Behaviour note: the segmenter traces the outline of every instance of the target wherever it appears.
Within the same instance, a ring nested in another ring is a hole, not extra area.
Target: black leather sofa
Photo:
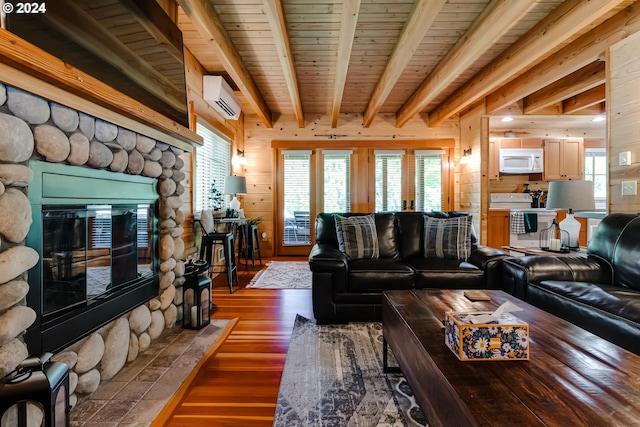
[[[503,283],[504,289],[529,303],[577,325],[603,338],[640,355],[640,215],[618,213],[609,215],[601,222],[589,243],[585,256],[528,256],[503,260]]]
[[[425,216],[444,218],[469,215],[463,212],[396,212],[396,213],[375,213],[375,223],[380,253],[378,259],[358,259],[350,260],[339,249],[334,213],[320,213],[315,220],[316,243],[309,254],[309,262],[312,273],[312,290],[314,315],[318,324],[333,323],[345,323],[351,321],[379,321],[381,317],[381,293],[385,290],[424,288],[501,288],[501,275],[500,260],[508,256],[505,252],[477,244],[477,237],[472,232],[470,257],[466,260],[435,258],[425,258],[423,249]],[[351,213],[340,216],[366,215]]]

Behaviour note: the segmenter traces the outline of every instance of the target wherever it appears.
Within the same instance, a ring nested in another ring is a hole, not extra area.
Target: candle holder
[[[183,287],[183,328],[192,329],[200,329],[210,324],[211,302],[211,280],[206,274],[208,267],[208,262],[204,268],[205,275],[199,274],[201,269],[197,268],[187,277]]]

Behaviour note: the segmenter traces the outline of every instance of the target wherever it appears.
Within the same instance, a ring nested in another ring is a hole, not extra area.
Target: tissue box
[[[467,315],[479,313],[467,313],[447,312],[445,320],[445,343],[460,360],[465,361],[490,360],[529,360],[529,329],[528,324],[510,314],[502,314],[496,322],[481,324],[473,324],[467,321]]]

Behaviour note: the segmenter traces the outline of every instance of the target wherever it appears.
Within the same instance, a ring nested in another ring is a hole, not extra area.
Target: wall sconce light
[[[471,148],[463,150],[463,155],[461,159],[460,160],[460,164],[467,164],[470,162],[472,154],[472,149]]]
[[[244,154],[244,151],[238,149],[236,154],[232,157],[231,161],[233,166],[244,165],[248,164]]]

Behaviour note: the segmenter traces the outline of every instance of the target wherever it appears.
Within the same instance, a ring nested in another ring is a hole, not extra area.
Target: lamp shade
[[[548,193],[546,203],[546,209],[588,210],[595,209],[593,182],[585,180],[567,180],[565,181],[553,181],[549,183]]]
[[[243,176],[226,176],[224,183],[224,194],[247,194],[246,178]]]

